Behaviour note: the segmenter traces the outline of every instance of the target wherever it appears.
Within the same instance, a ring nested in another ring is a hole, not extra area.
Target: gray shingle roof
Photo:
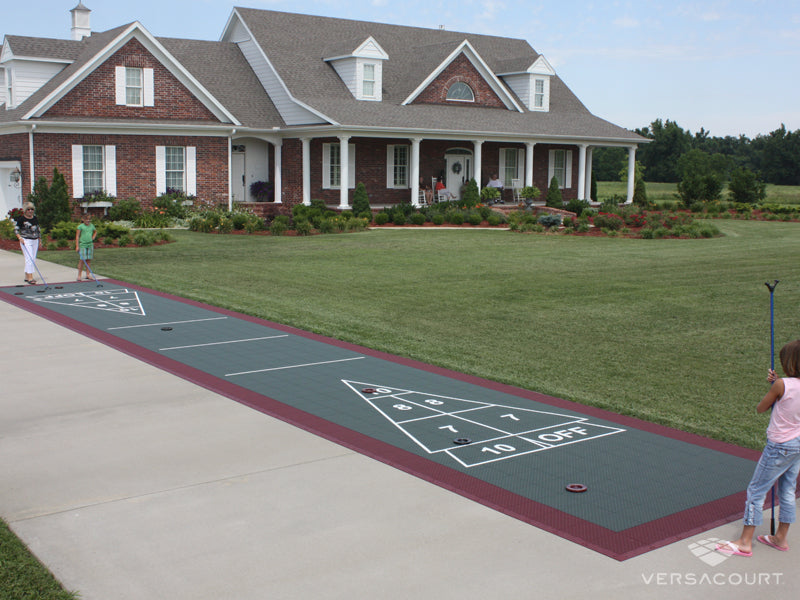
[[[554,76],[551,83],[550,112],[517,112],[502,109],[464,106],[404,105],[400,104],[466,39],[495,74],[525,71],[540,56],[525,40],[443,30],[401,26],[237,7],[236,10],[276,69],[293,96],[344,126],[357,127],[391,127],[435,131],[444,130],[495,133],[610,138],[635,141],[642,139],[634,133],[592,115],[560,78]],[[349,92],[331,65],[323,60],[330,57],[334,48],[354,47],[371,36],[387,53],[390,59],[383,62],[383,102],[358,101]],[[337,42],[347,40],[340,47]]]

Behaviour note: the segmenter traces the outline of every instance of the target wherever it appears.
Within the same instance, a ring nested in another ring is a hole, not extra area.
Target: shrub
[[[460,202],[464,207],[470,208],[475,207],[480,201],[480,194],[477,183],[473,177],[467,183],[464,189],[463,195]]]
[[[274,186],[272,182],[266,181],[256,181],[251,183],[249,188],[250,196],[257,202],[269,202],[273,201],[274,195]]]
[[[300,219],[302,220],[295,221],[295,230],[297,235],[302,236],[308,236],[311,232],[311,225],[309,221],[304,219]]]
[[[400,211],[395,211],[392,216],[392,222],[396,225],[405,225],[406,221],[406,216],[404,212]]]
[[[443,214],[439,213],[432,216],[431,221],[433,224],[438,226],[443,225],[445,221],[445,217]]]
[[[499,189],[495,187],[491,187],[487,186],[482,189],[480,193],[480,197],[482,202],[491,204],[495,199],[499,198],[501,194]]]
[[[58,241],[72,241],[75,239],[78,225],[78,223],[67,220],[54,224],[50,231],[51,237]]]
[[[166,193],[159,196],[153,201],[154,212],[158,212],[172,218],[186,218],[186,207],[181,203],[193,199],[185,195],[182,191],[168,189]]]
[[[336,226],[334,220],[331,218],[322,218],[319,222],[316,228],[319,232],[325,234],[332,233]]]
[[[156,236],[154,232],[148,231],[136,231],[133,235],[133,243],[136,245],[141,247],[153,245],[156,241]]]
[[[585,200],[571,199],[564,208],[567,211],[575,213],[575,215],[580,216],[584,210],[589,208],[590,206],[589,202]]]
[[[757,174],[743,167],[739,167],[732,171],[728,188],[730,200],[734,202],[743,203],[754,203],[763,201],[766,196],[766,184],[758,179]]]
[[[13,240],[17,240],[16,235],[14,227],[14,223],[8,218],[0,221],[0,239]]]
[[[421,213],[417,212],[410,215],[410,219],[411,223],[417,226],[423,225],[425,221],[425,215]]]
[[[493,214],[488,216],[487,221],[488,225],[492,226],[496,226],[501,224],[503,222],[501,217],[497,214]]]
[[[122,247],[129,245],[131,242],[131,238],[130,234],[123,234],[118,238],[117,242],[121,248]]]
[[[271,224],[269,228],[270,234],[274,236],[279,236],[283,235],[288,228],[287,224],[284,221],[275,219]]]
[[[98,233],[98,237],[102,237],[113,240],[118,238],[124,234],[129,233],[129,228],[115,223],[107,222],[101,222],[96,224]]]
[[[593,218],[593,223],[595,227],[617,231],[623,227],[624,221],[622,217],[613,213],[600,213]]]
[[[550,186],[547,190],[547,195],[544,199],[546,205],[555,208],[564,208],[564,199],[558,186],[558,177],[553,176],[553,177],[550,181]]]
[[[141,215],[142,211],[141,203],[137,200],[133,198],[128,199],[120,199],[108,209],[108,216],[110,220],[115,221],[125,220],[126,221],[134,221],[137,217]]]
[[[371,212],[368,196],[364,182],[359,182],[355,187],[353,194],[353,201],[352,210],[354,214],[359,215],[364,212]]]
[[[538,217],[537,222],[546,228],[550,228],[557,227],[561,224],[561,216],[557,215],[549,214],[543,214]]]
[[[455,225],[459,225],[463,224],[464,220],[464,215],[459,211],[450,211],[446,216],[446,220],[451,224]]]
[[[483,220],[482,216],[477,212],[470,212],[467,217],[467,222],[473,226],[477,226],[481,224]]]
[[[388,213],[382,211],[375,214],[374,221],[376,225],[384,225],[389,221],[389,217]]]

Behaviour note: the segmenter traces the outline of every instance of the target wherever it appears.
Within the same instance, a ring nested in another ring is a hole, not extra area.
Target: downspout
[[[35,123],[31,124],[31,129],[29,133],[29,153],[30,175],[30,192],[33,193],[34,189],[35,175],[34,152],[34,141],[33,134],[37,126]]]
[[[232,146],[233,136],[236,134],[237,130],[235,128],[231,130],[229,137],[229,142],[227,152],[228,174],[228,188],[227,192],[228,196],[228,210],[231,211],[233,210],[232,201]]]

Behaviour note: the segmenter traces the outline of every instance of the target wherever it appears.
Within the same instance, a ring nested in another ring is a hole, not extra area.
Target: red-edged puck
[[[375,393],[376,390],[373,388],[365,388],[361,391],[364,393],[369,394]]]
[[[570,492],[577,493],[581,493],[587,491],[587,486],[582,484],[573,483],[567,485],[565,489]]]

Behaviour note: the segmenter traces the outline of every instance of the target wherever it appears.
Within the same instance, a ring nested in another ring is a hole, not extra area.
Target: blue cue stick
[[[765,283],[770,293],[770,332],[771,370],[774,370],[774,291],[779,281],[775,279],[773,284]],[[775,535],[775,488],[776,482],[771,489],[771,525],[770,527],[771,535]]]

